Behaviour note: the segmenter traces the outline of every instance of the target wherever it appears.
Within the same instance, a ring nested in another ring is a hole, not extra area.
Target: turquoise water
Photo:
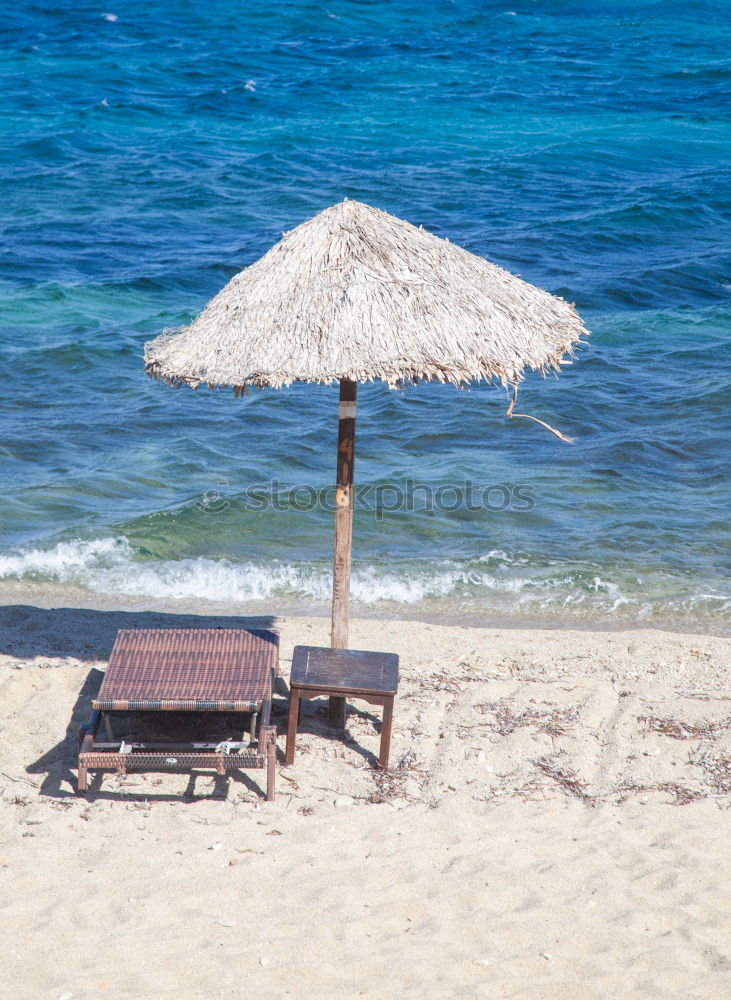
[[[577,362],[556,380],[527,379],[520,406],[578,438],[568,447],[529,422],[505,421],[503,392],[483,386],[467,392],[427,385],[403,395],[372,385],[360,391],[357,477],[363,486],[494,486],[489,509],[360,510],[355,517],[355,611],[476,622],[625,623],[727,629],[731,615],[728,533],[731,270],[731,3],[406,2],[143,3],[24,3],[4,12],[0,31],[1,158],[0,354],[5,373],[0,424],[0,584],[48,587],[60,602],[80,587],[93,594],[228,601],[250,612],[327,609],[332,515],[323,508],[295,510],[286,491],[301,484],[324,490],[334,478],[336,390],[302,386],[234,401],[228,392],[165,390],[143,376],[142,345],[164,327],[188,322],[223,284],[296,224],[345,196],[358,198],[426,227],[575,302],[593,336]],[[246,489],[279,482],[279,509],[254,510]]]

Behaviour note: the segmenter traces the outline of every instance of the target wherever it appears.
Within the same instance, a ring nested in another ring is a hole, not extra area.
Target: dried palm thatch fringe
[[[571,355],[587,332],[572,305],[517,278],[493,264],[404,221],[359,202],[347,200],[325,210],[288,233],[260,259],[234,277],[189,326],[167,331],[146,345],[145,362],[148,374],[171,385],[232,386],[238,396],[249,385],[280,388],[296,381],[332,383],[344,378],[362,382],[379,379],[394,387],[433,380],[464,386],[477,379],[498,380],[506,387],[520,383],[526,368],[545,374],[558,371],[565,353]]]

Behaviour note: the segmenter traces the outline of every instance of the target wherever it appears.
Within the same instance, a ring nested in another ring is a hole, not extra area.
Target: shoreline
[[[166,598],[92,592],[80,587],[4,581],[0,584],[0,609],[16,606],[25,606],[47,609],[71,608],[124,613],[154,613],[174,615],[197,615],[204,617],[266,618],[329,620],[329,607],[275,599],[242,603],[182,598]],[[573,617],[561,620],[556,617],[523,616],[507,613],[486,615],[481,618],[473,614],[430,615],[406,605],[400,615],[394,615],[394,607],[384,608],[381,613],[367,609],[353,600],[351,607],[354,619],[378,623],[398,621],[416,626],[421,624],[451,628],[561,632],[613,633],[658,631],[672,635],[692,635],[731,638],[731,627],[724,623],[710,629],[699,622],[683,623],[669,620],[644,622]]]

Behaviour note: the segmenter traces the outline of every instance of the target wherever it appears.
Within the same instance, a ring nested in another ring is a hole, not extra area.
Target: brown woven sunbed
[[[123,775],[128,769],[155,770],[213,768],[220,774],[243,767],[267,768],[267,799],[274,799],[275,727],[270,724],[272,685],[278,662],[278,634],[271,630],[218,629],[155,629],[147,630],[123,630],[118,633],[98,695],[92,701],[92,715],[81,731],[78,762],[78,790],[86,791],[88,770],[115,770]],[[109,712],[139,713],[144,712],[240,713],[251,714],[250,739],[238,741],[180,742],[155,743],[137,739],[114,740],[109,721]],[[107,725],[108,741],[99,743],[96,737],[102,717]],[[260,722],[256,739],[257,716]]]

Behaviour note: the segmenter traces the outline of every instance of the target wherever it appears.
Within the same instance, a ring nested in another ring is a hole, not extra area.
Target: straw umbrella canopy
[[[332,627],[332,646],[347,647],[352,524],[356,383],[380,380],[395,388],[425,380],[464,386],[478,380],[496,380],[514,391],[508,416],[527,416],[513,412],[517,387],[527,369],[544,375],[558,371],[587,333],[573,305],[527,283],[486,260],[409,223],[357,201],[343,200],[292,230],[257,261],[232,278],[189,326],[166,331],[145,346],[146,373],[173,386],[229,386],[237,397],[248,386],[280,388],[298,381],[340,385]]]

